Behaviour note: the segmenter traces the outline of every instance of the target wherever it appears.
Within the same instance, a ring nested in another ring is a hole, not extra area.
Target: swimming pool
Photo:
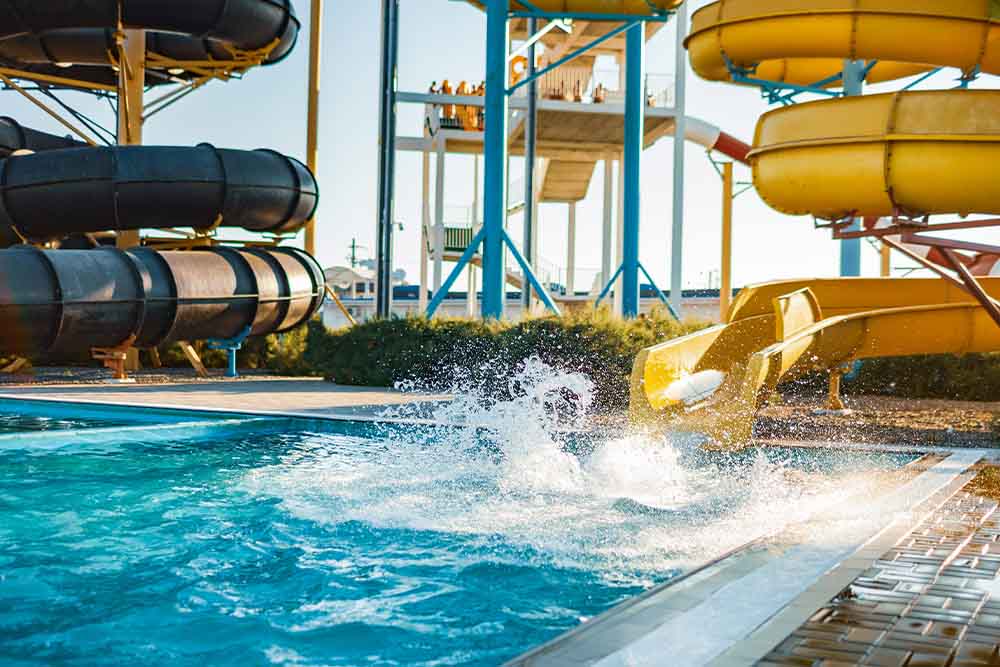
[[[301,420],[166,413],[151,421],[152,411],[104,413],[114,424],[103,424],[91,408],[0,402],[0,414],[64,421],[71,429],[4,434],[0,441],[0,665],[155,665],[497,665],[651,586],[876,482],[870,471],[896,469],[912,457],[777,449],[724,457],[704,454],[678,437],[669,442],[642,436],[558,430],[550,418],[561,406],[529,398],[528,402],[496,402],[462,427]],[[459,402],[450,416],[470,410]]]

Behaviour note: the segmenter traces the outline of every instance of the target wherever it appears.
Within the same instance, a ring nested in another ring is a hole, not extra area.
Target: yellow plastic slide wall
[[[765,114],[758,123],[751,159],[755,185],[762,198],[775,210],[792,215],[808,214],[825,219],[838,219],[849,216],[891,216],[896,210],[921,214],[1000,214],[1000,182],[991,166],[1000,162],[1000,90],[947,90],[893,93],[805,103],[778,109]]]

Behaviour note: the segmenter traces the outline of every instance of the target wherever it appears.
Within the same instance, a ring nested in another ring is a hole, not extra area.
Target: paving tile
[[[950,659],[950,655],[945,654],[921,653],[914,653],[906,664],[909,667],[946,667],[949,663]]]
[[[876,667],[902,667],[910,656],[911,652],[907,650],[900,650],[884,648],[879,648],[872,651],[864,661],[863,665],[870,665]]]
[[[963,490],[949,498],[941,493],[938,507],[926,505],[931,514],[907,535],[895,534],[896,544],[882,542],[882,555],[868,546],[863,559],[875,559],[840,595],[834,596],[767,656],[762,665],[810,664],[814,667],[839,667],[850,664],[877,667],[1000,667],[1000,513],[996,513],[997,503]],[[860,566],[863,557],[856,554],[852,563]],[[784,663],[789,659],[813,661]],[[823,589],[821,579],[814,593]]]

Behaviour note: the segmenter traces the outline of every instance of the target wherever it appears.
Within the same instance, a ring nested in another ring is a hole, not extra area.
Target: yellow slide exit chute
[[[970,296],[946,282],[934,279],[875,279],[859,278],[783,281],[746,287],[733,305],[727,323],[646,349],[638,355],[633,369],[630,408],[637,421],[665,420],[712,436],[711,447],[728,448],[745,445],[751,438],[753,421],[757,409],[782,379],[812,371],[832,369],[859,359],[937,353],[969,353],[1000,349],[1000,329]],[[1000,278],[982,279],[983,288],[994,297],[1000,296]]]
[[[994,0],[719,0],[693,13],[692,30],[686,41],[693,69],[700,77],[715,81],[732,81],[727,61],[740,69],[756,68],[754,78],[805,85],[812,84],[841,72],[844,59],[878,61],[866,79],[873,84],[915,74],[939,66],[955,67],[967,72],[1000,73],[1000,5]]]

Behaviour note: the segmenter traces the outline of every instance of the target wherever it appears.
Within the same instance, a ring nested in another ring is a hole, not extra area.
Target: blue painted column
[[[509,0],[487,0],[486,63],[485,99],[483,231],[483,289],[482,318],[501,319],[504,312],[504,254],[503,237],[506,209],[508,98],[507,94],[508,16]]]
[[[645,105],[645,64],[644,23],[638,22],[627,31],[626,46],[626,91],[624,141],[623,251],[622,292],[623,314],[625,318],[636,318],[639,312],[639,251],[641,208],[641,162],[643,146]]]
[[[840,250],[840,275],[846,277],[856,277],[861,275],[861,238],[842,240]],[[844,60],[843,83],[845,96],[858,96],[862,94],[865,65],[865,61]],[[850,230],[860,229],[860,221],[856,219]]]

